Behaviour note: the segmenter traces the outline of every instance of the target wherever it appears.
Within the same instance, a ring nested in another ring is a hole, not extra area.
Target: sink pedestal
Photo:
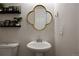
[[[42,52],[36,52],[35,55],[38,56],[44,56],[44,53]]]

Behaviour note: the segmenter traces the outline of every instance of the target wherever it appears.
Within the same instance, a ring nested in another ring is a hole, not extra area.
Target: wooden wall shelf
[[[21,10],[20,6],[9,6],[7,7],[1,7],[0,10],[0,14],[21,14]]]
[[[0,26],[1,27],[21,27],[21,25],[17,26]]]

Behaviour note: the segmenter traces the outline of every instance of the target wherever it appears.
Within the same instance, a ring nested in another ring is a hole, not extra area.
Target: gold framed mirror
[[[32,25],[35,29],[40,31],[41,30],[45,29],[48,24],[51,23],[51,22],[53,18],[52,14],[48,11],[46,9],[43,5],[38,5],[34,7],[32,11],[30,11],[27,15],[27,22]]]

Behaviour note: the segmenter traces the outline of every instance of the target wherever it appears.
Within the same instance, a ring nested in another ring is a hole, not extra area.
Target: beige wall
[[[79,12],[79,4],[57,4],[56,7],[56,11],[57,9],[59,14],[58,15],[60,16],[56,17],[55,18],[55,23],[56,21],[55,25],[56,23],[55,27],[55,31],[56,35],[55,33],[56,40],[55,38],[56,42],[55,40],[56,44],[56,55],[71,55],[69,56],[75,55],[79,55],[79,49],[78,51],[79,47],[77,46],[79,46],[78,42],[79,42],[78,36],[79,38],[78,34],[79,36],[78,31],[79,33],[78,29],[79,27],[78,26],[79,22],[78,24],[79,20],[79,15],[78,17],[79,13],[78,10]]]
[[[33,55],[33,53],[26,48],[26,44],[31,41],[37,39],[38,39],[39,35],[43,40],[45,40],[49,41],[54,47],[45,55],[55,55],[55,49],[56,51],[56,55],[71,55],[69,56],[74,55],[79,55],[79,38],[78,40],[79,36],[78,37],[79,33],[79,25],[78,27],[79,23],[78,24],[79,20],[79,11],[78,13],[79,9],[79,4],[55,4],[55,7],[54,6],[54,4],[41,4],[44,5],[47,9],[47,10],[51,12],[53,15],[54,13],[54,8],[58,11],[58,16],[56,17],[54,17],[55,22],[54,21],[50,24],[49,24],[45,30],[41,31],[40,32],[35,30],[31,25],[26,22],[26,16],[28,12],[32,10],[34,6],[39,5],[37,4],[29,4],[25,3],[27,4],[8,4],[11,5],[21,5],[21,12],[23,12],[19,15],[15,14],[17,15],[13,14],[1,14],[0,16],[0,20],[11,19],[13,19],[14,16],[21,16],[23,17],[22,22],[21,21],[22,27],[20,28],[0,28],[0,42],[19,42],[20,44],[19,55]],[[55,34],[55,42],[54,39],[54,35]],[[55,29],[55,33],[54,33],[54,29]],[[8,5],[7,3],[6,6]],[[55,27],[54,25],[55,24]]]
[[[6,6],[9,5],[20,5],[21,7],[21,14],[20,15],[14,14],[0,14],[0,20],[11,19],[12,21],[13,17],[17,16],[21,16],[23,18],[21,23],[22,25],[22,27],[20,28],[0,28],[0,42],[19,42],[20,44],[19,55],[25,55],[25,56],[29,55],[33,55],[33,53],[26,48],[26,44],[31,41],[34,40],[38,39],[39,35],[41,39],[49,41],[54,47],[54,42],[55,44],[54,39],[54,18],[52,23],[48,25],[46,29],[42,31],[36,31],[31,25],[26,22],[27,18],[26,20],[27,13],[31,11],[32,10],[34,6],[39,5],[37,4],[26,4],[28,3],[24,4],[23,3],[21,4],[5,4]],[[52,4],[41,4],[44,5],[47,9],[47,10],[51,12],[53,14],[54,5]],[[54,55],[54,51],[55,53],[54,48],[53,48],[47,53],[45,54],[48,55]]]

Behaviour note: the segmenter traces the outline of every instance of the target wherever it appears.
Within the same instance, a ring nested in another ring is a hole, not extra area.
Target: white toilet
[[[0,56],[14,56],[18,55],[18,53],[19,43],[13,43],[15,42],[8,43],[4,42],[6,43],[0,43]]]

